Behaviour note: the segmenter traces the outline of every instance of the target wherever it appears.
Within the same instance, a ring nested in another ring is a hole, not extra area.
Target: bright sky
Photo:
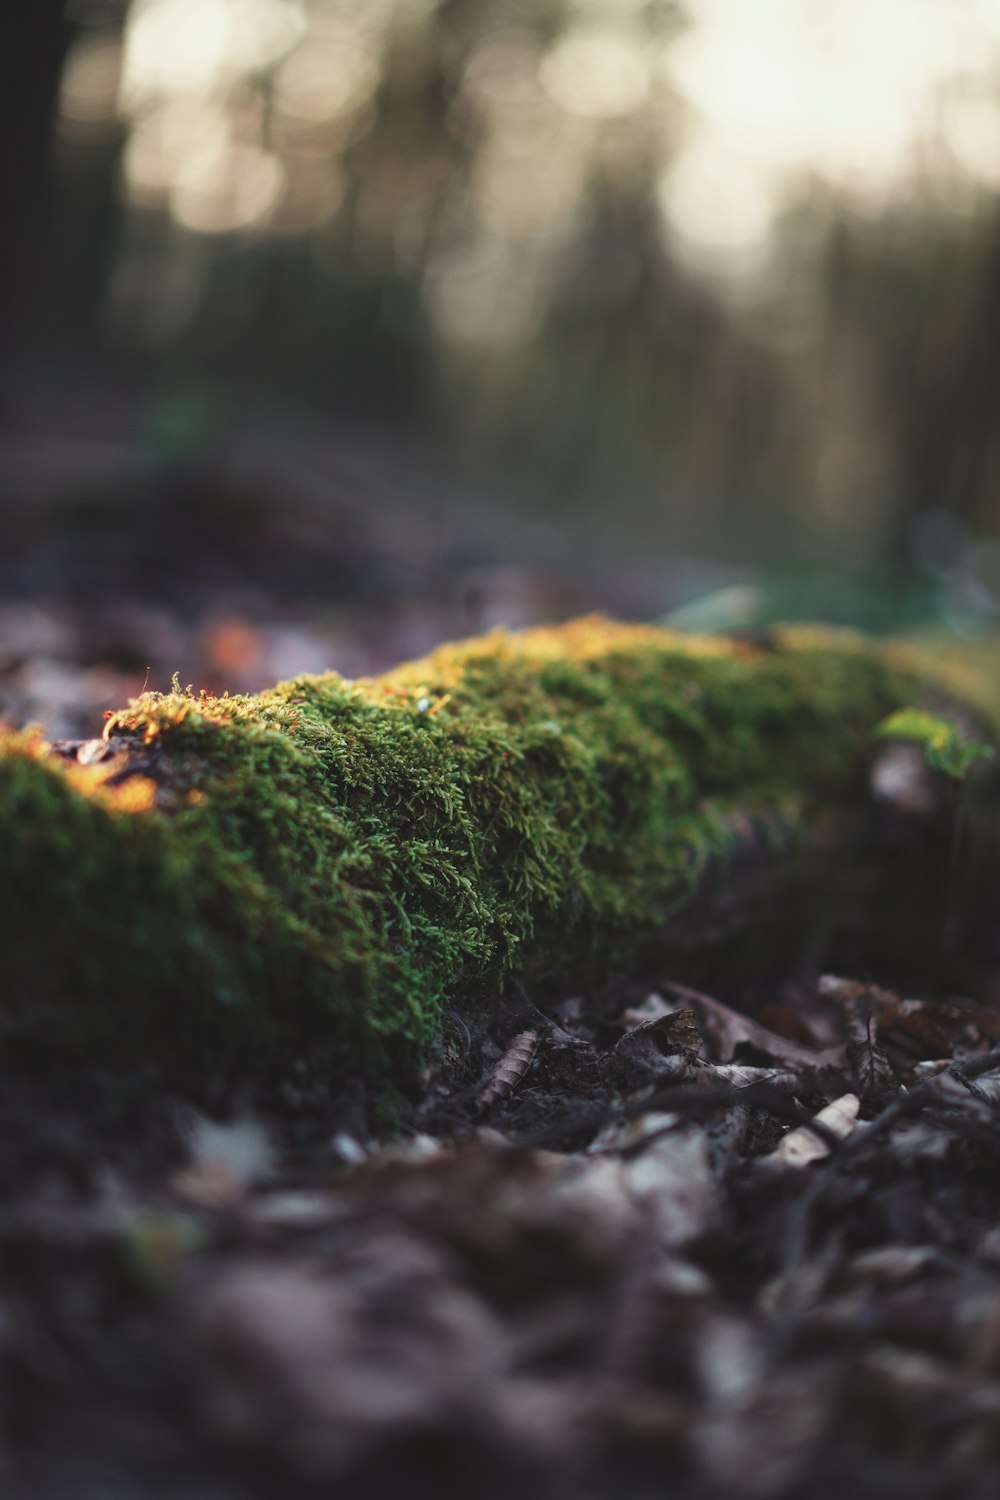
[[[668,227],[693,248],[747,253],[767,241],[776,215],[792,187],[810,175],[824,180],[860,207],[878,208],[913,191],[921,172],[945,165],[994,189],[1000,182],[1000,0],[785,0],[693,0],[695,26],[668,49],[663,65],[692,110],[693,120],[686,144],[661,185],[661,204]],[[725,206],[713,218],[708,199]]]

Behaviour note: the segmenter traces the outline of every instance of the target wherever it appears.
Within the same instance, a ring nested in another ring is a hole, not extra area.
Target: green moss
[[[65,1037],[176,1047],[226,1033],[271,1041],[324,1027],[363,1057],[413,1057],[433,1035],[445,1003],[476,1004],[494,994],[511,973],[566,972],[624,964],[727,860],[751,822],[779,845],[808,829],[815,807],[858,797],[875,724],[920,693],[919,674],[853,636],[789,631],[761,646],[588,620],[558,629],[486,637],[446,648],[380,678],[350,683],[333,673],[296,679],[252,698],[145,694],[109,720],[107,734],[122,754],[91,769],[67,765],[35,737],[0,735],[0,928],[9,1011],[46,1016],[54,1003]]]

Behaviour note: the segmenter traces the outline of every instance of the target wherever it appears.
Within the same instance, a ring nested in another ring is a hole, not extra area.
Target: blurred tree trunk
[[[950,327],[931,327],[914,382],[913,399],[904,403],[906,427],[900,435],[901,457],[900,486],[897,502],[897,547],[902,554],[907,550],[909,525],[914,515],[931,508],[945,507],[961,517],[973,531],[981,529],[991,501],[1000,462],[997,423],[1000,405],[1000,220],[998,212],[979,252],[978,288],[966,301],[964,325],[957,331]]]
[[[0,190],[4,230],[0,238],[0,388],[14,376],[21,333],[31,317],[32,304],[39,291],[32,271],[44,230],[49,186],[49,157],[53,118],[63,63],[75,29],[65,0],[30,0],[10,7],[5,19],[3,44],[0,48]]]

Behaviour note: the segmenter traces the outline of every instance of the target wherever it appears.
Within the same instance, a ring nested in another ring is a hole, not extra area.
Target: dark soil
[[[890,810],[879,882],[837,874],[837,921],[802,922],[785,896],[754,919],[751,945],[727,945],[588,992],[571,992],[558,975],[532,995],[517,989],[487,1013],[450,1014],[439,1049],[399,1101],[395,1130],[373,1134],[372,1099],[320,1043],[266,1076],[207,1057],[189,1076],[75,1061],[9,1042],[0,1058],[0,1491],[6,1500],[252,1500],[324,1497],[677,1497],[994,1496],[1000,1489],[1000,973],[995,864],[951,861],[947,819],[919,831],[901,808]],[[399,580],[388,543],[339,551],[295,511],[234,516],[198,502],[195,562],[160,572],[155,559],[177,553],[178,496],[168,491],[147,514],[63,520],[19,521],[0,568],[0,706],[8,719],[42,718],[55,735],[99,733],[101,709],[177,670],[200,685],[253,688],[301,668],[371,669],[509,613],[516,624],[615,603],[615,587],[550,568],[514,567],[481,538],[442,563]],[[366,507],[345,503],[338,534],[358,535]],[[412,516],[401,552],[416,557]]]

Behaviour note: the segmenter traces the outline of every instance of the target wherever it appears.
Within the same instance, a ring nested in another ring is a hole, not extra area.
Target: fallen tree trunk
[[[835,632],[788,629],[760,641],[683,637],[662,630],[589,620],[558,628],[472,639],[375,679],[351,683],[334,674],[300,678],[251,698],[145,694],[108,719],[104,740],[54,748],[29,732],[0,735],[0,928],[7,1023],[55,1026],[64,1040],[187,1051],[223,1036],[268,1047],[326,1027],[362,1065],[414,1060],[435,1034],[445,1005],[488,1002],[510,976],[620,968],[665,931],[683,942],[685,919],[713,889],[723,906],[732,859],[752,843],[760,861],[779,867],[807,840],[867,806],[873,729],[894,709],[935,699],[951,683],[951,700],[991,713],[993,676],[981,666]]]

